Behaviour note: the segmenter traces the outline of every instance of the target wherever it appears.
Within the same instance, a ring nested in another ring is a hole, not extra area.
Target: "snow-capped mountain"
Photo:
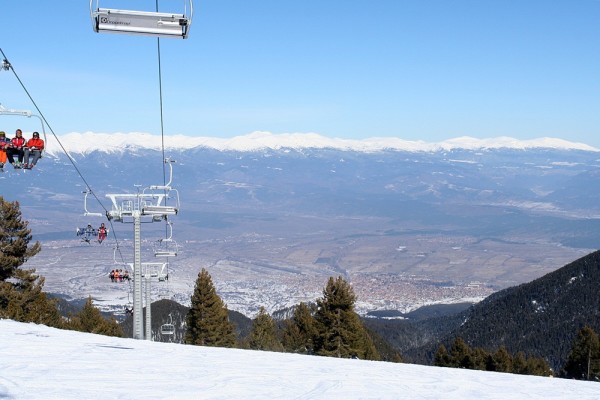
[[[478,139],[470,137],[461,137],[437,143],[430,143],[423,141],[409,141],[392,137],[379,137],[357,140],[325,137],[315,133],[302,133],[274,134],[267,132],[254,132],[247,135],[230,138],[193,137],[178,135],[164,137],[164,147],[169,150],[184,150],[198,147],[223,151],[249,151],[287,149],[332,149],[346,151],[375,152],[389,150],[419,152],[449,151],[460,149],[469,150],[492,149],[530,149],[539,148],[596,151],[600,150],[582,143],[575,143],[555,138],[541,138],[529,140],[519,140],[508,137],[485,139]],[[70,152],[86,154],[95,151],[113,152],[136,148],[157,150],[162,148],[163,138],[160,136],[137,132],[125,133],[70,133],[57,137],[65,149]],[[59,154],[62,150],[53,136],[48,136],[48,154]]]

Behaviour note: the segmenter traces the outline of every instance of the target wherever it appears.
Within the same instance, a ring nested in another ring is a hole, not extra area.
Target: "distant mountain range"
[[[377,137],[359,140],[354,139],[329,138],[313,133],[274,134],[267,132],[254,132],[247,135],[230,138],[196,137],[177,135],[164,137],[164,145],[167,150],[183,150],[195,148],[203,148],[224,151],[250,151],[288,149],[325,149],[366,152],[391,151],[429,152],[461,150],[518,149],[562,149],[592,151],[596,152],[600,150],[586,144],[571,142],[556,138],[542,138],[527,140],[520,140],[508,137],[502,137],[486,139],[478,139],[470,137],[461,137],[437,143],[431,143],[423,141],[409,141],[393,137]],[[59,137],[60,143],[69,152],[85,154],[95,151],[112,152],[122,152],[128,149],[150,149],[157,150],[162,148],[163,138],[160,136],[137,132],[129,133],[111,133],[113,134],[85,132],[86,133],[70,133]],[[56,155],[62,153],[62,148],[53,136],[48,136],[48,154]]]

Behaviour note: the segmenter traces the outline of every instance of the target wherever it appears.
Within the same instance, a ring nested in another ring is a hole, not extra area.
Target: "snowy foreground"
[[[210,348],[124,339],[54,329],[39,325],[0,320],[0,398],[17,399],[303,399],[565,399],[600,399],[600,384],[560,379],[410,365],[229,349]]]

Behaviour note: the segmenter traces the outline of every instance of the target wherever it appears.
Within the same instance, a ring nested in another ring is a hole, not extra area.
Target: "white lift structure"
[[[37,115],[32,113],[32,111],[28,110],[7,109],[0,104],[0,115],[7,115],[27,117],[28,118],[35,117],[39,119],[41,125],[44,142],[46,147],[48,146],[45,129],[45,125],[41,117]],[[41,152],[42,156],[45,151],[44,148]]]
[[[177,215],[179,208],[179,196],[177,191],[171,187],[172,177],[172,160],[166,158],[164,162],[170,167],[170,178],[168,184],[151,186],[136,194],[105,194],[112,201],[112,209],[107,212],[107,217],[115,222],[134,223],[134,262],[131,266],[133,270],[134,287],[133,334],[134,339],[144,339],[144,330],[142,314],[143,307],[142,294],[142,280],[146,280],[146,340],[151,340],[151,322],[150,279],[167,280],[167,263],[141,263],[141,222],[158,222],[169,219],[168,217]],[[168,199],[174,199],[174,205],[166,205]]]
[[[154,253],[155,257],[177,257],[177,244],[172,238],[172,223],[169,221],[167,221],[168,231],[169,232],[167,237],[159,240],[159,245],[154,249]]]
[[[152,262],[141,262],[141,268],[137,268],[134,263],[129,263],[128,266],[134,271],[134,286],[137,287],[136,281],[138,269],[141,271],[141,277],[140,281],[144,281],[145,300],[146,308],[145,317],[146,322],[145,329],[146,334],[145,337],[146,340],[151,340],[151,323],[152,319],[151,306],[151,284],[152,280],[157,279],[159,283],[168,280],[168,263]],[[137,297],[141,298],[141,288],[140,291],[140,295],[136,297],[136,289],[134,289],[134,338],[138,339],[142,339],[141,334],[139,338],[135,336],[136,308],[137,306],[136,301]],[[137,322],[142,326],[142,321]],[[141,308],[139,314],[141,320],[141,310]]]
[[[89,194],[92,193],[90,190],[86,190],[82,192],[84,195],[84,216],[101,217],[104,215],[101,213],[93,212],[89,212],[87,206],[87,199]]]
[[[170,37],[185,39],[188,35],[192,20],[193,12],[193,0],[183,0],[183,9],[176,13],[130,10],[126,10],[100,7],[101,0],[90,0],[90,14],[92,21],[94,32],[122,33],[147,36]]]

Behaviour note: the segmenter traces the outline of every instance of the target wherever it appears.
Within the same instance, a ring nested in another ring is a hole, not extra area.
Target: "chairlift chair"
[[[179,195],[178,191],[171,186],[173,178],[173,169],[172,164],[176,161],[167,158],[163,161],[169,168],[169,181],[163,185],[151,185],[143,190],[143,196],[149,196],[157,201],[153,204],[147,204],[142,209],[142,213],[146,215],[161,215],[165,216],[172,215],[177,215],[180,206]],[[167,199],[174,199],[174,205],[167,205]]]
[[[92,193],[90,189],[87,189],[81,193],[85,194],[84,195],[84,216],[92,216],[101,217],[104,215],[100,213],[90,212],[89,212],[87,208],[87,198],[90,193]]]
[[[173,323],[172,322],[172,317],[170,313],[169,316],[169,321],[171,322],[164,324],[162,324],[160,328],[160,333],[163,335],[173,335],[175,332],[175,327]]]
[[[155,257],[177,257],[177,243],[172,238],[173,231],[171,222],[167,221],[168,233],[168,237],[158,240],[159,245],[155,249]]]
[[[26,110],[8,109],[0,104],[0,115],[5,115],[24,116],[29,118],[34,117],[38,118],[40,122],[42,130],[43,139],[44,139],[45,148],[41,150],[42,157],[48,145],[45,129],[45,125],[41,117],[37,115],[32,113],[32,111]]]
[[[175,332],[175,326],[172,324],[162,324],[160,330],[161,334],[166,335],[173,335]]]
[[[150,36],[171,37],[186,39],[188,35],[192,20],[193,10],[193,0],[184,0],[183,13],[174,13],[128,10],[124,10],[100,7],[100,0],[90,0],[90,14],[92,21],[94,32],[121,33]],[[189,15],[185,14],[189,8]]]
[[[176,257],[177,255],[177,247],[176,242],[172,241],[170,242],[161,242],[165,244],[161,247],[157,247],[154,252],[155,257]],[[168,243],[173,243],[171,244],[166,244]]]

